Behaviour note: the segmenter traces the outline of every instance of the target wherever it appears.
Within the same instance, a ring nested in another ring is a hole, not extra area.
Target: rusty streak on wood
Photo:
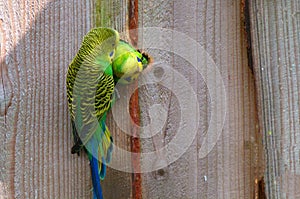
[[[248,66],[251,70],[253,74],[253,64],[252,49],[251,32],[250,12],[249,7],[249,0],[242,0],[241,3],[241,15],[243,27],[243,31],[246,39],[247,57],[248,62]]]
[[[131,151],[137,155],[133,156],[132,159],[133,168],[134,170],[132,174],[132,190],[133,198],[136,199],[142,199],[142,184],[140,163],[140,159],[141,145],[140,140],[138,136],[139,133],[137,128],[133,127],[132,132],[133,137],[131,137]],[[133,30],[134,31],[129,31],[129,35],[132,45],[136,47],[138,40],[138,31],[135,30],[138,28],[138,0],[130,0],[129,3],[129,30]],[[133,94],[130,105],[130,113],[134,123],[139,126],[140,126],[140,114],[138,98],[139,98],[137,89]],[[132,89],[137,88],[137,81]]]
[[[267,199],[265,191],[265,186],[264,177],[262,177],[258,182],[258,199]]]
[[[253,74],[254,74],[253,67],[252,45],[251,30],[250,10],[250,5],[249,0],[241,0],[241,17],[242,33],[245,40],[246,45],[245,45],[247,52],[247,56],[248,66],[252,73]],[[258,199],[264,199],[266,198],[265,193],[264,185],[264,180],[263,176],[262,176],[258,183],[258,187],[256,187],[254,195],[257,196],[258,194]],[[258,120],[257,109],[256,112],[256,121]],[[256,90],[255,88],[254,92],[257,97],[257,95]],[[256,87],[256,85],[254,82],[254,87]],[[258,102],[256,100],[256,106]],[[254,184],[256,183],[258,182],[254,182]]]
[[[138,0],[129,0],[129,8],[128,10],[129,14],[128,19],[129,17],[129,30],[133,30],[135,31],[132,31],[130,31],[130,35],[131,42],[133,46],[136,46],[138,41],[138,32],[136,30],[138,27]]]
[[[141,178],[140,157],[139,153],[141,152],[141,145],[140,140],[138,136],[139,133],[137,128],[133,127],[132,129],[133,133],[131,137],[131,152],[135,153],[137,155],[132,156],[132,163],[134,171],[133,170],[132,177],[132,188],[133,198],[136,199],[142,199],[142,191]],[[137,89],[133,94],[130,101],[130,114],[135,124],[136,125],[140,126],[140,112],[138,98],[139,98]],[[136,82],[135,85],[137,84]]]

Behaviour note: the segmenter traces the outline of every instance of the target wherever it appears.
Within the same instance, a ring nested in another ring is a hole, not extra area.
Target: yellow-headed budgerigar
[[[119,33],[113,29],[107,28],[94,28],[87,33],[78,52],[69,66],[66,80],[68,104],[71,120],[73,135],[75,143],[71,150],[72,153],[79,153],[83,148],[87,155],[90,162],[93,188],[93,199],[103,199],[100,179],[104,179],[106,172],[106,164],[110,162],[113,147],[112,146],[113,139],[105,123],[107,113],[111,106],[114,99],[114,88],[117,83],[127,84],[135,80],[142,71],[146,68],[151,59],[145,54],[134,48],[126,42],[119,39]]]

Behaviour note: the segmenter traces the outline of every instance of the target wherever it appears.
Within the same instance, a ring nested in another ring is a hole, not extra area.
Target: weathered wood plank
[[[107,123],[112,135],[114,141],[115,147],[113,155],[112,162],[109,166],[105,179],[102,183],[104,198],[137,198],[135,191],[133,175],[127,170],[123,168],[131,163],[131,156],[126,153],[131,151],[131,135],[132,124],[125,121],[131,116],[124,110],[131,105],[122,97],[130,90],[130,86],[117,87],[121,99],[117,99],[115,106],[123,108],[119,110],[116,110],[118,117],[111,112],[108,114]],[[125,0],[121,1],[115,0],[97,0],[93,5],[93,10],[94,14],[93,19],[93,26],[114,28],[120,32],[121,39],[125,40],[132,43],[130,39],[129,27],[130,15],[130,5],[131,1]],[[126,129],[131,129],[127,132],[120,128],[119,124]]]
[[[267,198],[300,198],[299,184],[300,180],[300,165],[299,161],[300,125],[299,112],[300,64],[300,28],[299,24],[300,18],[300,2],[297,0],[287,1],[277,0],[275,1],[250,1],[250,15],[252,28],[253,54],[255,76],[258,96],[258,108],[259,122],[263,136],[264,150],[266,165],[265,177]]]
[[[209,91],[203,79],[208,78],[214,78],[218,76],[210,76],[207,71],[211,66],[207,63],[200,66],[206,68],[204,74],[197,74],[192,65],[178,55],[163,51],[155,50],[150,51],[154,57],[155,63],[162,62],[166,65],[170,65],[176,70],[183,74],[197,94],[200,114],[199,118],[200,126],[197,133],[197,137],[187,151],[175,162],[162,169],[159,173],[155,172],[143,174],[143,193],[145,198],[253,198],[255,194],[255,178],[260,178],[262,165],[260,150],[261,139],[257,127],[254,78],[248,67],[245,38],[242,31],[241,1],[194,1],[141,1],[141,23],[140,27],[155,26],[166,28],[184,33],[195,40],[205,48],[220,70],[226,89],[227,102],[226,106],[227,112],[223,131],[214,148],[202,159],[198,159],[198,153],[203,143],[211,118],[211,97],[218,89]],[[141,111],[146,114],[150,104],[161,104],[168,112],[167,122],[163,130],[152,139],[144,140],[142,147],[144,152],[162,147],[173,139],[175,134],[185,132],[177,132],[180,112],[180,107],[172,90],[165,91],[162,87],[150,85],[139,93],[145,92],[144,97],[149,99],[141,99]],[[158,40],[164,43],[167,49],[172,49],[173,45],[181,41],[175,41],[170,38]],[[149,113],[141,117],[144,123],[149,124]],[[190,52],[195,56],[202,58],[197,52]],[[174,82],[174,86],[178,86],[179,82]],[[166,158],[160,154],[157,158]]]
[[[11,81],[13,95],[12,102],[5,115],[1,117],[1,145],[4,146],[1,151],[0,166],[3,170],[1,172],[1,190],[4,186],[4,194],[0,197],[9,198],[84,198],[89,197],[91,187],[88,164],[85,156],[70,156],[71,140],[65,90],[65,77],[67,66],[78,49],[83,36],[91,28],[90,15],[90,3],[79,1],[68,2],[64,1],[39,1],[25,0],[23,1],[1,1],[1,38],[1,65],[7,67],[9,79],[2,78],[1,83]],[[9,96],[9,88],[5,97]],[[1,72],[5,70],[1,67]]]

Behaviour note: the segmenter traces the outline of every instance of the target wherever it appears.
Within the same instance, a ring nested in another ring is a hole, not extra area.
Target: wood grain
[[[84,34],[91,28],[89,2],[83,5],[88,9],[82,9],[82,1],[67,2],[63,1],[28,1],[1,1],[1,17],[3,34],[6,42],[0,45],[5,48],[5,58],[0,61],[7,65],[9,79],[12,83],[12,87],[14,95],[10,106],[5,117],[1,117],[1,144],[4,148],[1,153],[1,168],[5,168],[1,177],[1,183],[5,189],[3,197],[12,198],[85,198],[90,195],[91,186],[90,182],[88,164],[85,156],[70,156],[70,148],[72,144],[70,133],[69,117],[66,104],[65,85],[65,77],[67,66],[76,52]]]
[[[209,124],[211,112],[210,103],[210,97],[215,91],[208,91],[203,78],[206,74],[198,74],[188,62],[181,59],[179,55],[161,51],[150,51],[155,61],[164,63],[171,66],[185,76],[192,86],[197,95],[200,107],[199,116],[200,127],[197,133],[197,137],[188,150],[178,160],[166,167],[160,172],[144,173],[143,181],[144,198],[254,198],[257,194],[257,186],[255,182],[255,178],[259,179],[262,174],[261,138],[259,134],[256,112],[254,77],[248,66],[246,43],[242,28],[241,1],[215,1],[195,0],[193,1],[141,1],[141,26],[147,27],[156,26],[181,32],[194,39],[204,47],[219,68],[226,88],[227,102],[226,106],[227,110],[223,132],[213,150],[203,159],[198,159],[198,153],[200,149]],[[171,141],[176,133],[185,133],[183,132],[176,132],[180,107],[172,91],[166,91],[162,88],[149,85],[143,98],[148,96],[148,100],[142,99],[141,112],[146,112],[150,104],[161,104],[168,110],[167,127],[152,140],[144,140],[141,148],[145,151],[154,150],[163,146],[161,142],[165,144]],[[178,42],[166,37],[164,46],[170,46]],[[149,116],[142,117],[145,123],[149,122]],[[199,67],[209,68],[209,65],[203,65]],[[181,82],[174,82],[175,87]]]
[[[299,27],[300,16],[299,12],[300,8],[300,2],[296,0],[292,1],[251,1],[250,7],[253,43],[253,56],[258,98],[258,109],[259,121],[263,138],[265,159],[266,163],[265,176],[267,198],[300,198],[300,192],[299,187],[300,175],[299,150],[300,136],[299,102],[300,70],[300,53],[299,49],[300,42]]]
[[[119,115],[119,121],[116,121],[115,115],[111,112],[108,114],[107,123],[110,130],[111,131],[115,146],[113,159],[104,181],[102,181],[103,192],[104,198],[141,198],[140,187],[139,188],[140,180],[139,175],[134,175],[129,172],[125,172],[122,168],[127,166],[128,164],[135,165],[130,161],[134,161],[125,153],[132,151],[133,145],[131,136],[134,130],[132,127],[132,123],[127,123],[125,119],[131,116],[125,112],[125,108],[130,106],[122,97],[131,90],[131,86],[122,86],[117,88],[121,98],[117,100],[115,106],[120,106],[123,110],[117,110],[117,114]],[[94,3],[92,11],[94,15],[93,20],[93,25],[97,27],[110,27],[116,29],[120,34],[121,39],[125,40],[131,43],[134,43],[133,39],[138,39],[133,37],[132,39],[129,31],[130,27],[129,25],[131,20],[138,20],[134,18],[134,11],[132,19],[130,15],[131,6],[133,6],[132,1],[122,0],[124,1],[112,0],[98,0]],[[123,127],[126,126],[126,129],[133,129],[129,132],[124,132],[122,128],[120,128],[118,122],[121,122]],[[138,106],[138,102],[134,102],[134,107]],[[120,149],[125,151],[117,152]],[[138,167],[138,165],[132,167]]]
[[[164,60],[182,73],[191,83],[197,92],[201,109],[200,126],[198,133],[198,138],[181,158],[166,168],[164,173],[169,175],[162,177],[157,177],[153,174],[144,174],[144,189],[146,198],[254,198],[255,184],[254,179],[261,174],[260,149],[260,139],[256,113],[254,77],[248,67],[245,38],[241,33],[241,8],[239,2],[227,1],[222,2],[202,1],[191,1],[187,2],[173,1],[163,1],[159,2],[143,1],[143,26],[155,26],[165,27],[182,32],[193,38],[203,46],[219,67],[227,90],[227,113],[224,128],[217,144],[207,157],[199,160],[197,154],[210,121],[210,110],[209,93],[200,74],[195,74],[194,70],[186,69],[187,63],[176,57],[173,59],[161,52],[157,53],[153,52],[155,60]],[[170,108],[167,126],[171,126],[162,138],[165,142],[172,139],[176,130],[176,108]],[[157,96],[157,103],[163,103],[173,96],[170,94],[161,98]],[[152,94],[157,93],[161,94],[157,88],[151,88]],[[172,98],[170,107],[176,107]],[[151,142],[143,147],[149,149]]]
[[[135,40],[129,33],[130,2],[139,2],[132,7],[138,10],[138,21],[131,22],[140,28],[152,26],[165,28],[183,33],[199,43],[218,66],[225,85],[227,100],[225,105],[227,110],[223,131],[212,151],[200,160],[198,156],[211,119],[211,96],[216,95],[217,90],[209,90],[204,80],[207,76],[213,80],[218,76],[209,76],[209,65],[203,63],[204,73],[200,74],[194,69],[190,62],[171,52],[152,49],[146,49],[153,57],[157,65],[160,61],[181,73],[190,84],[197,97],[199,105],[199,116],[190,119],[199,122],[200,126],[196,137],[190,147],[179,159],[156,171],[141,174],[143,198],[257,198],[263,169],[261,135],[257,119],[256,89],[252,72],[248,67],[246,38],[243,31],[243,17],[241,1],[212,1],[204,0],[178,1],[128,0],[90,1],[42,1],[30,0],[8,1],[0,0],[0,41],[1,63],[0,100],[1,104],[0,127],[0,143],[2,147],[0,158],[0,198],[92,198],[89,163],[85,155],[78,156],[69,154],[72,142],[65,90],[65,76],[68,65],[76,53],[81,43],[83,35],[93,26],[105,26],[113,28],[124,33],[121,38]],[[161,104],[167,111],[166,123],[161,132],[149,139],[141,139],[141,153],[154,151],[165,146],[175,138],[179,126],[181,106],[173,91],[158,85],[147,85],[139,89],[140,119],[141,125],[149,124],[149,108],[155,104]],[[259,111],[268,104],[264,99],[274,99],[281,111],[270,117],[264,117],[274,109],[265,108],[260,120],[272,121],[280,129],[298,131],[297,111],[288,112],[288,105],[297,108],[299,82],[297,80],[298,69],[294,67],[290,70],[278,69],[276,78],[284,78],[284,82],[279,81],[286,90],[274,89],[266,95],[265,89],[273,88],[267,82],[276,82],[272,77],[256,71],[257,78],[263,80],[258,89],[259,97]],[[132,174],[116,168],[109,168],[105,179],[102,184],[105,198],[137,198],[141,196],[134,191]],[[295,43],[299,42],[299,35],[292,31],[297,30],[299,24],[292,20],[291,26],[285,26],[276,33],[290,36],[279,41],[286,47],[280,50],[281,58],[293,51],[294,62],[287,58],[286,63],[299,65],[299,52]],[[113,134],[115,145],[130,152],[130,136],[124,133],[116,123],[114,115],[109,112],[108,125]],[[274,55],[269,41],[267,50],[259,48],[258,37],[262,27],[257,25],[253,48],[259,49],[256,53],[256,69],[266,59],[270,65],[269,57]],[[297,153],[287,153],[282,147],[275,155],[281,154],[290,161],[290,173],[281,178],[284,182],[289,182],[297,167],[296,161]],[[160,40],[165,47],[172,50],[177,42],[167,37]],[[121,166],[127,164],[128,160],[126,154],[121,154],[113,159]],[[295,150],[298,137],[281,134],[292,143]],[[127,113],[121,112],[122,124],[132,128],[132,123],[126,123]],[[157,154],[157,165],[169,159],[162,154]],[[146,35],[138,33],[138,44],[142,44]],[[125,95],[130,86],[119,91],[121,96]],[[251,7],[254,14],[258,9],[255,2]],[[190,53],[194,57],[198,57],[200,53],[196,50]],[[278,117],[292,123],[273,121]],[[287,9],[295,9],[299,4],[288,5]],[[125,101],[119,100],[120,106],[129,106]],[[292,19],[299,19],[299,15],[295,11]],[[180,82],[173,81],[173,86],[180,86]],[[262,24],[258,17],[253,23]],[[271,146],[280,141],[274,138]],[[268,75],[273,74],[274,70],[268,70]],[[266,53],[262,59],[257,56]],[[289,99],[275,96],[289,96]],[[184,104],[189,105],[190,99]],[[264,135],[268,132],[263,128]],[[271,155],[267,155],[269,161]]]

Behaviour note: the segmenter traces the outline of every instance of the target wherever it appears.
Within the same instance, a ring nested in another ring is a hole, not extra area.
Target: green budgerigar
[[[138,76],[147,66],[151,60],[148,55],[137,50],[128,43],[119,39],[119,33],[115,30],[108,28],[94,28],[87,33],[78,52],[69,66],[66,80],[68,104],[71,120],[74,141],[75,143],[70,152],[79,154],[82,149],[86,152],[90,163],[93,188],[93,199],[103,199],[100,179],[104,179],[106,172],[106,166],[110,161],[113,149],[112,144],[113,140],[109,131],[105,123],[107,113],[111,107],[114,100],[114,88],[117,83],[127,84],[135,80]]]

